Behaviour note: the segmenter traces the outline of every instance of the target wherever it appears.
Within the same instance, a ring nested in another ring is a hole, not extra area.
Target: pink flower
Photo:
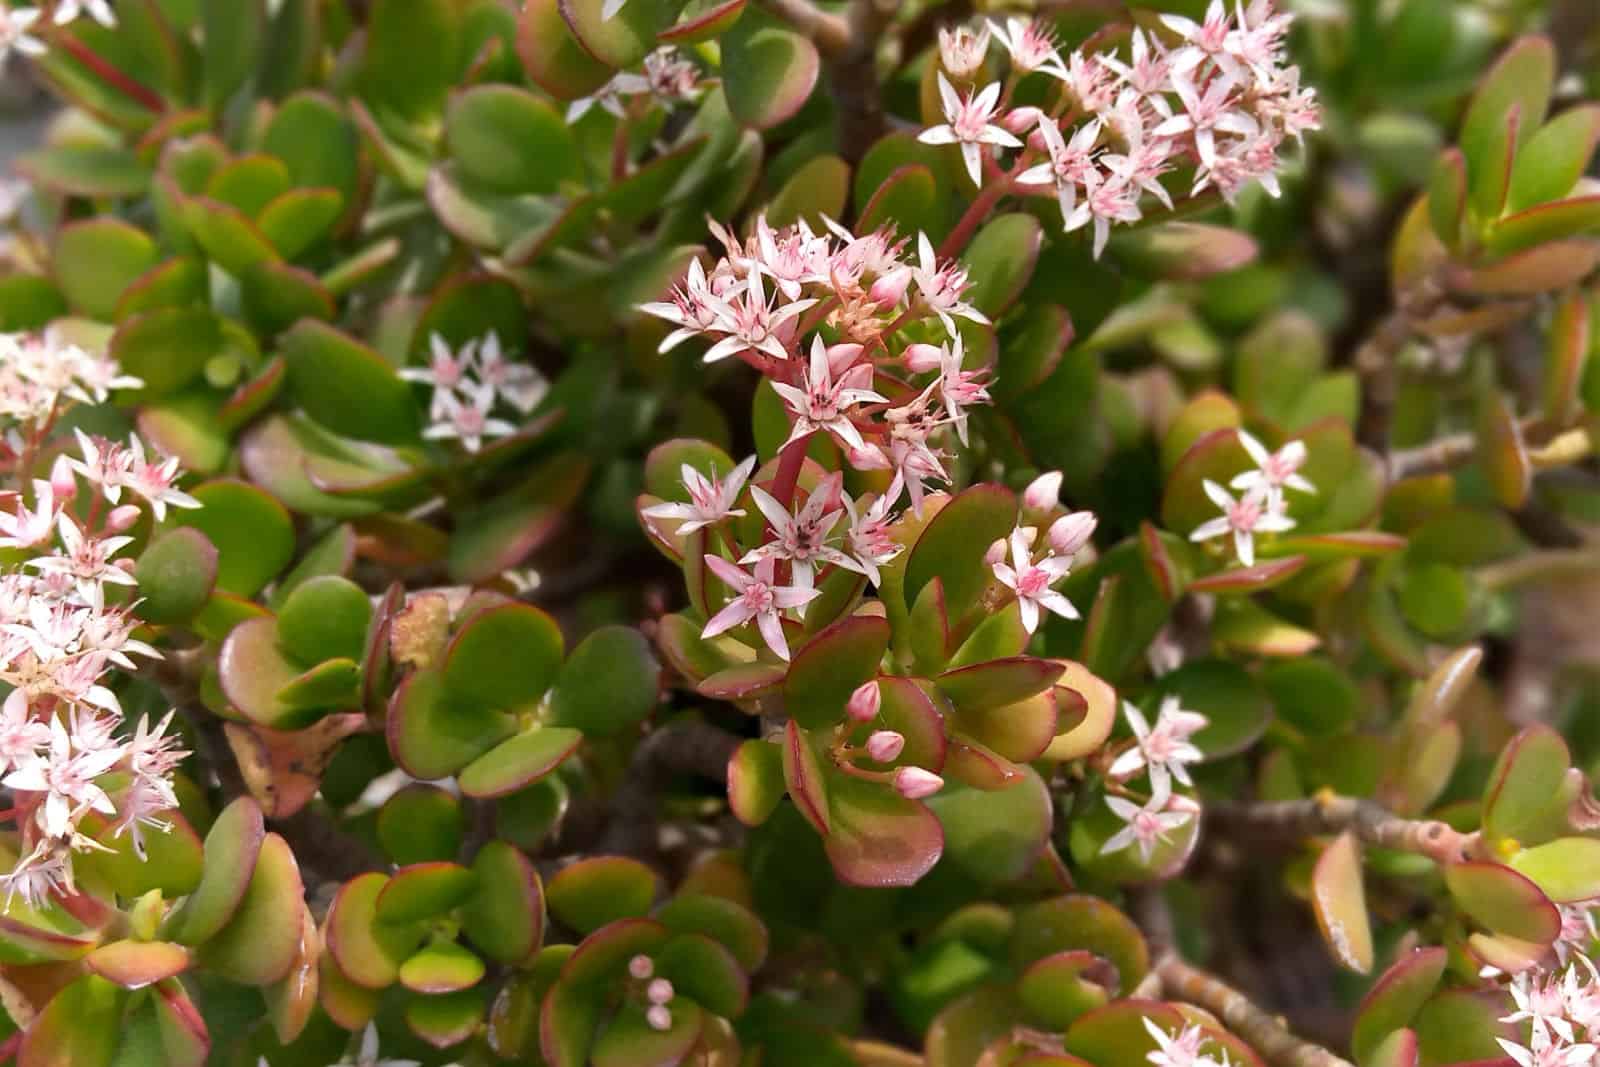
[[[1149,99],[1154,107],[1165,107],[1163,94],[1170,88],[1171,62],[1169,52],[1153,37],[1147,38],[1142,30],[1135,28],[1131,35],[1131,61],[1125,64],[1112,54],[1102,54],[1097,57],[1100,63],[1112,71],[1141,98]]]
[[[1034,513],[1047,512],[1057,505],[1064,476],[1062,471],[1045,471],[1031,481],[1022,494],[1022,506],[1025,511]]]
[[[789,651],[781,623],[780,612],[803,606],[821,594],[815,589],[774,585],[774,561],[766,558],[756,565],[753,576],[718,556],[707,554],[703,559],[713,573],[735,590],[736,598],[710,618],[701,635],[702,639],[709,639],[737,626],[753,621],[770,649],[783,660],[789,660]]]
[[[784,360],[789,357],[788,341],[793,337],[795,326],[792,320],[816,303],[815,299],[803,299],[775,308],[769,304],[756,267],[751,266],[744,286],[731,297],[717,303],[717,320],[713,330],[726,335],[705,353],[704,362],[714,362],[745,351],[759,351],[775,359]]]
[[[876,586],[881,582],[880,567],[900,554],[905,547],[894,539],[889,529],[894,518],[889,512],[897,503],[903,491],[903,478],[897,473],[888,489],[876,499],[866,511],[858,514],[855,503],[847,494],[842,499],[849,519],[849,525],[845,536],[847,562],[840,565],[864,575]]]
[[[1051,589],[1051,585],[1065,577],[1070,569],[1070,559],[1048,555],[1036,564],[1031,561],[1030,543],[1024,530],[1019,527],[1011,534],[1010,543],[1013,566],[999,561],[991,566],[994,576],[1005,586],[1014,592],[1018,601],[1025,630],[1031,634],[1038,628],[1041,608],[1068,619],[1078,619],[1078,612],[1064,595]]]
[[[970,371],[963,369],[964,356],[962,336],[956,333],[953,345],[946,345],[941,348],[939,386],[947,420],[956,427],[958,437],[963,445],[968,444],[967,414],[963,408],[977,404],[986,404],[991,402],[986,386],[980,379],[987,375],[986,370]]]
[[[156,522],[165,521],[167,506],[185,509],[201,508],[201,502],[174,486],[180,474],[178,457],[147,461],[143,442],[135,435],[130,440],[131,461],[123,482],[126,486],[149,503]]]
[[[33,482],[35,493],[35,507],[30,510],[18,495],[15,501],[15,511],[11,513],[0,511],[0,547],[29,548],[46,543],[50,538],[54,528],[57,511],[54,488],[50,481],[35,478]]]
[[[1122,797],[1109,795],[1105,798],[1107,804],[1127,825],[1105,841],[1101,849],[1103,855],[1120,851],[1136,844],[1142,861],[1148,863],[1157,844],[1168,840],[1168,834],[1192,818],[1190,812],[1165,810],[1171,795],[1156,795],[1142,807]]]
[[[829,250],[828,240],[815,236],[803,220],[781,232],[773,230],[764,214],[758,217],[755,236],[760,255],[756,267],[769,277],[789,301],[800,299],[803,284],[828,281],[827,269]]]
[[[32,718],[26,693],[20,689],[14,689],[0,706],[0,775],[37,757],[39,750],[47,748],[51,740],[51,729],[46,723]]]
[[[432,417],[439,418],[442,410],[441,394],[456,389],[464,384],[465,378],[471,367],[475,342],[468,342],[458,354],[451,349],[447,341],[438,333],[432,333],[429,338],[430,358],[427,367],[403,367],[397,373],[404,380],[430,386],[434,391]]]
[[[1238,99],[1234,86],[1227,78],[1214,77],[1202,93],[1189,78],[1180,75],[1173,78],[1174,88],[1184,105],[1185,110],[1160,124],[1151,133],[1157,137],[1177,137],[1187,133],[1193,134],[1200,160],[1208,166],[1217,154],[1215,135],[1220,131],[1250,138],[1258,133],[1260,127],[1251,116],[1235,107]]]
[[[870,722],[876,718],[881,708],[881,691],[877,680],[873,679],[856,688],[847,701],[846,710],[848,716],[858,722]]]
[[[1123,781],[1147,768],[1154,794],[1161,798],[1170,793],[1174,779],[1185,785],[1193,784],[1186,765],[1202,760],[1203,754],[1189,739],[1209,722],[1205,716],[1182,708],[1177,695],[1169,695],[1163,699],[1155,726],[1151,727],[1139,709],[1130,702],[1124,701],[1123,711],[1135,738],[1136,745],[1118,757],[1107,770],[1108,776]]]
[[[849,415],[849,409],[863,403],[887,403],[887,398],[872,389],[873,367],[869,361],[857,362],[863,347],[854,343],[827,346],[820,335],[813,336],[809,359],[803,378],[803,388],[774,381],[773,387],[784,400],[795,421],[787,442],[792,442],[817,430],[825,430],[848,446],[858,449],[864,447],[864,440]]]
[[[959,144],[968,173],[975,185],[982,186],[982,145],[1017,148],[1023,145],[1017,138],[994,121],[1001,91],[1000,83],[992,83],[980,91],[961,98],[942,71],[936,76],[947,124],[927,128],[918,136],[920,142],[936,145]]]
[[[1283,532],[1293,528],[1294,521],[1272,509],[1266,493],[1257,486],[1236,500],[1218,484],[1208,479],[1202,483],[1205,493],[1223,512],[1222,516],[1203,523],[1190,534],[1191,541],[1198,542],[1232,534],[1236,557],[1245,567],[1254,566],[1254,535],[1258,532]]]
[[[985,23],[976,32],[968,26],[959,26],[952,30],[940,26],[937,35],[940,58],[943,68],[956,78],[966,78],[976,73],[981,67],[986,57],[990,41],[990,27]]]
[[[745,510],[732,508],[755,466],[756,456],[751,456],[739,464],[723,479],[708,478],[687,463],[680,465],[682,483],[690,496],[689,503],[666,502],[643,509],[641,513],[647,517],[683,520],[676,532],[686,534],[717,523],[728,517],[746,515]]]
[[[678,327],[658,345],[658,353],[665,353],[690,338],[711,332],[719,322],[718,308],[723,304],[713,292],[703,267],[698,259],[690,260],[684,282],[674,290],[669,301],[640,304],[640,310],[656,317],[665,319]]]
[[[1288,442],[1275,452],[1269,452],[1259,440],[1245,430],[1238,430],[1237,435],[1240,442],[1257,466],[1256,470],[1241,473],[1230,481],[1230,488],[1243,491],[1262,490],[1273,505],[1282,500],[1284,488],[1291,488],[1308,493],[1316,493],[1315,486],[1297,472],[1307,459],[1307,449],[1302,441],[1296,440]]]
[[[1147,1061],[1157,1067],[1215,1067],[1214,1061],[1201,1055],[1200,1049],[1207,1039],[1203,1030],[1197,1025],[1186,1025],[1175,1034],[1170,1034],[1146,1017],[1142,1021],[1146,1030],[1157,1043],[1158,1049],[1147,1054]]]
[[[1064,140],[1054,119],[1042,118],[1037,129],[1049,157],[1046,161],[1024,171],[1017,179],[1020,184],[1039,185],[1053,184],[1064,224],[1070,220],[1076,208],[1079,189],[1095,177],[1094,149],[1102,130],[1100,119],[1092,120],[1076,130],[1070,142]]]
[[[913,270],[913,276],[923,301],[940,319],[949,334],[953,337],[957,334],[951,315],[958,316],[983,324],[990,322],[982,313],[963,301],[968,275],[954,260],[940,266],[931,242],[925,233],[919,233],[918,248],[918,264]]]
[[[1085,200],[1076,206],[1064,226],[1065,232],[1071,232],[1093,222],[1094,258],[1099,259],[1108,241],[1110,228],[1114,222],[1136,222],[1142,217],[1138,204],[1138,195],[1125,179],[1116,175],[1104,177],[1091,170],[1088,178]]]
[[[549,388],[548,383],[534,367],[525,363],[513,362],[505,357],[497,334],[492,331],[480,342],[475,360],[479,380],[523,415],[529,415],[543,399]]]
[[[1173,58],[1174,72],[1181,73],[1191,71],[1209,58],[1231,78],[1240,70],[1227,47],[1233,28],[1224,0],[1212,0],[1201,23],[1183,16],[1171,14],[1160,15],[1161,23],[1184,39],[1185,44]]]
[[[65,553],[36,557],[25,563],[42,573],[58,573],[70,575],[75,581],[79,595],[86,600],[93,596],[92,587],[105,582],[128,586],[137,584],[131,573],[110,558],[134,539],[129,536],[97,538],[85,534],[68,514],[62,512],[57,521],[57,528]]]
[[[881,763],[888,763],[897,759],[904,749],[905,739],[903,735],[897,732],[888,730],[880,730],[871,734],[866,743],[866,750],[871,759]]]
[[[1066,80],[1067,72],[1058,53],[1053,35],[1048,25],[1037,19],[1010,17],[1004,26],[991,22],[994,37],[1004,46],[1011,58],[1013,70],[1021,75],[1039,70],[1061,79]]]
[[[441,412],[422,434],[424,438],[434,440],[457,439],[469,453],[478,453],[486,436],[490,438],[508,436],[516,432],[516,427],[506,420],[491,417],[490,412],[494,402],[494,390],[480,386],[469,391],[465,402],[451,391],[435,394],[444,398]]]
[[[850,558],[825,543],[843,513],[840,498],[841,473],[836,472],[826,478],[814,489],[801,509],[794,515],[761,487],[752,486],[752,498],[772,527],[774,539],[743,555],[740,561],[743,565],[779,559],[790,561],[793,585],[801,590],[813,588],[814,568],[821,561],[852,569]]]

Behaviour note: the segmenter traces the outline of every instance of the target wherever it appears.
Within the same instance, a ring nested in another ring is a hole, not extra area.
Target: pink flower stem
[[[103,81],[118,90],[130,99],[154,113],[161,114],[167,109],[165,103],[160,95],[135,80],[111,64],[78,39],[66,31],[54,35],[54,42]]]
[[[1030,153],[1022,152],[1011,169],[1002,178],[986,185],[977,198],[973,200],[954,228],[937,249],[940,259],[950,259],[957,256],[964,250],[979,226],[1001,199],[1011,191],[1015,178],[1021,174],[1029,162]]]
[[[786,508],[791,507],[808,446],[814,431],[792,441],[783,448],[779,456],[779,466],[774,478],[772,492],[773,497]]]

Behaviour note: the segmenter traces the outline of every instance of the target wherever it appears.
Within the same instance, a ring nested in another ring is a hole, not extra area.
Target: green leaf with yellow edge
[[[713,1013],[728,1018],[736,1018],[743,1013],[749,997],[749,980],[737,959],[726,947],[710,937],[699,933],[675,934],[655,956],[657,973],[672,982],[677,993]]]
[[[1018,298],[1033,276],[1043,238],[1043,226],[1033,215],[1018,212],[1000,215],[986,223],[976,234],[961,256],[961,263],[969,272],[970,284],[965,296],[967,302],[992,319],[999,318]]]
[[[451,862],[425,862],[404,867],[394,873],[376,898],[374,914],[378,922],[398,926],[438,917],[451,911],[476,891],[477,879],[471,870]]]
[[[783,798],[786,788],[783,771],[783,757],[779,746],[761,739],[752,739],[742,742],[728,765],[728,795],[730,807],[735,817],[748,826],[758,826],[767,820]]]
[[[151,399],[163,398],[192,383],[199,377],[209,361],[224,351],[225,343],[221,330],[222,322],[209,308],[189,306],[157,308],[133,315],[121,322],[110,343],[109,352],[126,373],[136,376],[144,383],[138,395]]]
[[[603,856],[583,860],[564,868],[551,878],[546,891],[546,900],[551,914],[562,923],[583,934],[589,934],[616,920],[641,917],[648,914],[659,887],[657,875],[639,861],[617,856]]]
[[[277,638],[276,622],[269,616],[244,620],[232,628],[218,653],[218,671],[223,692],[234,709],[255,724],[281,730],[298,729],[314,723],[332,704],[317,697],[328,693],[314,672],[306,672],[283,656]],[[333,678],[335,697],[350,694],[350,678]],[[341,664],[350,665],[350,661],[332,661],[337,673]]]
[[[674,934],[702,934],[728,950],[741,968],[748,973],[758,971],[767,957],[769,939],[766,927],[756,915],[743,905],[727,898],[701,893],[684,891],[656,911],[654,918]]]
[[[1414,948],[1394,962],[1373,985],[1363,998],[1357,1011],[1353,1028],[1352,1047],[1358,1061],[1365,1062],[1368,1054],[1395,1030],[1409,1026],[1438,985],[1448,961],[1448,951],[1439,947]]]
[[[366,636],[372,613],[371,604],[365,592],[353,582],[339,575],[323,575],[306,580],[293,590],[280,608],[277,623],[278,638],[285,652],[300,662],[309,664],[335,657],[359,659],[363,656]]]
[[[812,157],[791,175],[769,204],[766,214],[769,223],[774,227],[785,227],[803,220],[815,233],[825,230],[824,218],[842,218],[850,189],[850,167],[846,161],[834,155],[825,154]]]
[[[423,941],[427,931],[419,924],[398,925],[379,922],[376,915],[377,901],[390,880],[388,874],[368,872],[348,881],[339,890],[329,910],[326,926],[327,949],[340,974],[356,986],[373,990],[386,988],[397,980],[400,966]]]
[[[207,1061],[211,1046],[211,1040],[203,1016],[177,979],[168,979],[158,984],[151,1000],[165,1056],[164,1067],[199,1067]]]
[[[265,836],[265,830],[261,810],[253,798],[241,797],[231,802],[218,816],[204,840],[204,860],[199,884],[169,917],[161,929],[164,938],[191,946],[203,944],[223,928],[238,909],[251,882]]]
[[[1444,870],[1446,884],[1455,903],[1475,921],[1493,932],[1520,940],[1549,944],[1561,934],[1561,914],[1552,902],[1531,880],[1501,864],[1484,861],[1468,861],[1449,865]]]
[[[837,775],[828,783],[829,827],[823,843],[836,875],[845,884],[868,888],[904,887],[916,884],[938,862],[944,847],[944,833],[940,823],[925,804],[904,798],[887,784],[871,783]]]
[[[1423,1063],[1447,1064],[1497,1061],[1505,1053],[1495,1039],[1509,1034],[1498,1018],[1505,1013],[1500,998],[1484,997],[1470,989],[1451,989],[1437,993],[1421,1008],[1410,1027],[1417,1033]]]
[[[1518,147],[1530,141],[1545,119],[1554,82],[1556,61],[1554,48],[1548,38],[1528,35],[1511,44],[1482,79],[1463,120],[1459,141],[1472,181],[1472,200],[1479,213],[1490,218],[1499,214],[1510,169],[1508,161]],[[1515,135],[1508,146],[1502,141],[1509,123],[1514,123]]]
[[[1600,141],[1600,105],[1588,104],[1567,109],[1537,130],[1519,152],[1512,172],[1506,208],[1514,213],[1543,204],[1560,200],[1569,195],[1587,168]]]
[[[1468,190],[1468,183],[1465,157],[1459,148],[1451,147],[1442,153],[1435,165],[1429,183],[1427,200],[1428,218],[1439,241],[1448,248],[1455,249],[1459,246]]]
[[[847,700],[856,688],[876,676],[890,638],[890,627],[884,617],[859,615],[845,618],[825,628],[794,653],[783,689],[784,705],[789,715],[803,728],[820,728],[843,720]]]
[[[1600,840],[1578,837],[1565,837],[1516,853],[1509,861],[1510,867],[1533,882],[1556,904],[1566,904],[1590,899],[1600,895]]]
[[[827,781],[810,735],[791,719],[785,726],[780,748],[784,778],[787,789],[799,813],[824,837],[831,831],[831,807],[829,801]]]
[[[278,834],[268,833],[264,838],[250,883],[233,916],[219,932],[197,948],[197,960],[204,968],[232,982],[263,987],[282,978],[293,965],[300,943],[304,889],[297,863],[288,844]]]
[[[519,707],[541,699],[554,681],[563,655],[563,640],[559,627],[547,613],[530,605],[507,601],[480,612],[461,625],[446,652],[442,670],[444,684],[451,698],[497,708]]]
[[[400,966],[398,975],[400,984],[411,991],[431,995],[448,994],[473,987],[481,981],[486,971],[483,961],[471,952],[452,941],[436,940],[420,949]]]
[[[345,206],[341,196],[336,190],[324,188],[301,188],[287,190],[265,205],[256,221],[260,231],[284,259],[293,260],[315,247],[325,237],[340,218]]]
[[[458,853],[465,828],[465,818],[459,798],[445,789],[415,782],[391,796],[377,813],[377,837],[387,855],[395,862],[402,865],[451,859]]]
[[[160,889],[166,897],[174,899],[194,891],[202,882],[203,848],[199,838],[181,813],[174,811],[162,816],[171,823],[170,831],[144,830],[145,857],[135,850],[131,834],[125,832],[119,835],[115,824],[97,812],[89,812],[80,824],[81,831],[98,842],[109,851],[96,850],[78,861],[105,878],[117,893],[128,899],[138,898],[153,889]]]
[[[1053,807],[1047,787],[1036,772],[1024,764],[1019,782],[995,792],[984,792],[951,783],[925,801],[943,827],[945,856],[958,869],[981,884],[1002,884],[1024,877],[1048,843]]]
[[[513,85],[478,85],[454,96],[446,113],[444,130],[447,149],[467,177],[499,192],[546,194],[555,193],[563,182],[581,177],[576,141],[563,116],[543,100]]]
[[[1360,846],[1353,834],[1346,832],[1337,837],[1318,858],[1311,877],[1311,898],[1318,925],[1334,957],[1342,966],[1360,973],[1369,973],[1375,958],[1363,883]]]
[[[139,989],[185,972],[190,964],[190,951],[184,947],[170,942],[122,940],[102,946],[89,954],[84,961],[89,970],[125,989]]]
[[[549,726],[535,726],[502,742],[464,767],[458,776],[461,789],[466,795],[481,798],[499,797],[522,789],[543,779],[576,751],[585,736],[577,729]]]
[[[416,997],[407,1002],[404,1013],[408,1029],[434,1047],[443,1049],[458,1045],[473,1035],[483,1021],[485,996],[480,988],[472,988],[449,993]]]
[[[1105,1004],[1108,994],[1104,986],[1081,976],[1086,972],[1092,972],[1099,962],[1092,953],[1081,950],[1072,950],[1045,957],[1031,964],[1018,979],[1016,991],[1031,1020],[1052,1030],[1065,1030],[1080,1016]]]

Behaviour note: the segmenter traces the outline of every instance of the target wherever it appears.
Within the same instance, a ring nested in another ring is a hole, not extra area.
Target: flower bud
[[[77,482],[67,455],[58,455],[53,464],[50,473],[50,482],[55,499],[59,502],[66,502],[73,499],[77,492]]]
[[[888,310],[898,305],[904,297],[912,278],[911,269],[903,267],[888,272],[877,279],[868,291],[869,300]]]
[[[887,763],[897,759],[905,747],[905,737],[896,731],[880,730],[871,734],[866,743],[866,750],[870,757],[877,762]]]
[[[1040,475],[1031,482],[1024,491],[1022,500],[1024,510],[1031,512],[1044,512],[1056,507],[1064,474],[1060,471],[1050,471]]]
[[[987,550],[984,558],[986,565],[991,567],[998,563],[1004,562],[1007,552],[1007,540],[1002,538],[994,541]]]
[[[977,72],[986,58],[990,40],[990,31],[986,25],[975,33],[970,27],[959,26],[952,30],[941,27],[938,31],[938,44],[941,63],[953,77],[966,78]]]
[[[116,507],[110,511],[106,519],[106,529],[112,533],[120,533],[132,527],[139,519],[142,510],[136,505],[129,504]]]
[[[663,1005],[656,1004],[649,1008],[646,1013],[647,1024],[655,1031],[664,1032],[670,1029],[672,1025],[672,1019],[670,1011]]]
[[[1022,106],[1011,110],[1000,119],[1000,124],[1010,132],[1019,135],[1031,129],[1035,129],[1043,114],[1039,108],[1031,106]]]
[[[636,980],[641,980],[649,979],[654,973],[653,961],[646,955],[640,954],[633,956],[628,965],[629,974]]]
[[[878,683],[875,679],[859,686],[851,695],[846,706],[847,716],[858,722],[870,722],[877,717],[881,706],[881,696]]]
[[[646,991],[647,999],[654,1005],[664,1005],[670,1002],[675,996],[675,991],[671,982],[663,978],[656,978],[649,983]]]
[[[1047,536],[1052,549],[1057,554],[1063,556],[1072,556],[1079,552],[1088,542],[1098,524],[1098,518],[1090,511],[1080,511],[1067,514],[1056,520],[1049,529]]]
[[[944,783],[941,777],[924,769],[916,767],[904,767],[896,772],[894,779],[894,787],[902,796],[913,800],[926,798],[938,792]]]
[[[920,373],[938,370],[941,365],[943,350],[940,346],[920,342],[909,345],[903,354],[907,368],[914,373]]]

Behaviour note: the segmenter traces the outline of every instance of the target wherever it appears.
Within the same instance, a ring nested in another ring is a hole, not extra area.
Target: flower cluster
[[[498,336],[492,332],[482,339],[471,341],[454,351],[438,333],[430,336],[430,359],[427,366],[404,368],[399,372],[403,379],[432,387],[429,415],[430,423],[422,436],[436,440],[458,440],[470,454],[479,451],[485,438],[505,437],[517,432],[518,428],[512,421],[492,415],[497,405],[503,403],[524,417],[532,412],[548,392],[548,383],[532,366],[509,360],[503,353]]]
[[[664,45],[644,56],[641,72],[620,71],[592,94],[573,101],[567,106],[566,117],[568,123],[575,123],[596,106],[620,119],[629,116],[625,99],[647,97],[659,104],[668,106],[697,99],[704,88],[700,69],[670,45]]]
[[[967,172],[975,186],[1009,182],[1054,191],[1068,232],[1092,225],[1096,257],[1103,251],[1113,225],[1140,221],[1147,194],[1170,211],[1174,196],[1162,179],[1182,169],[1194,170],[1189,197],[1213,188],[1230,203],[1246,185],[1256,181],[1276,197],[1282,145],[1320,126],[1320,114],[1312,90],[1300,87],[1298,67],[1285,64],[1284,42],[1292,16],[1274,11],[1274,0],[1254,0],[1229,12],[1222,0],[1213,0],[1202,22],[1169,15],[1161,19],[1168,38],[1134,28],[1126,54],[1075,51],[1063,60],[1046,23],[1016,18],[978,31],[941,32],[938,86],[945,122],[922,131],[925,144],[959,144]],[[1018,79],[1036,71],[1060,82],[1053,107],[1009,106]],[[980,73],[991,37],[1008,52],[1011,77],[963,92],[949,78],[969,83]],[[996,149],[1021,150],[1010,175],[1002,172],[993,157]]]
[[[1291,441],[1275,452],[1269,452],[1261,442],[1246,431],[1240,430],[1237,438],[1258,467],[1235,477],[1229,485],[1243,494],[1237,498],[1212,480],[1203,481],[1203,488],[1209,499],[1222,511],[1222,515],[1199,525],[1190,533],[1191,540],[1198,542],[1231,535],[1236,558],[1246,567],[1255,565],[1255,534],[1286,532],[1296,525],[1286,513],[1285,489],[1290,488],[1307,493],[1315,493],[1315,486],[1298,472],[1308,456],[1302,441]]]
[[[1600,1058],[1600,973],[1588,956],[1574,952],[1563,968],[1534,967],[1514,975],[1507,986],[1515,1010],[1500,1019],[1502,1023],[1518,1024],[1519,1039],[1496,1038],[1500,1045],[1517,1067],[1589,1067]],[[1592,928],[1585,915],[1584,924],[1592,938]]]
[[[15,493],[11,512],[0,514],[0,545],[31,554],[20,569],[0,575],[0,679],[12,688],[0,711],[0,781],[14,793],[14,817],[22,836],[22,856],[3,881],[8,896],[19,895],[32,904],[73,887],[72,853],[108,847],[81,827],[91,813],[129,839],[143,857],[145,828],[167,829],[162,814],[178,806],[170,775],[185,754],[167,733],[171,713],[154,725],[142,718],[130,736],[118,736],[123,710],[107,676],[114,669],[135,670],[135,657],[160,658],[154,647],[132,637],[136,622],[125,599],[136,584],[131,561],[118,555],[133,539],[125,534],[147,509],[159,522],[168,507],[193,508],[200,504],[174,485],[180,473],[175,460],[150,457],[137,436],[124,445],[79,434],[80,456],[59,455],[48,480],[34,479],[29,500]]]
[[[35,7],[10,7],[0,4],[0,63],[4,62],[12,50],[28,56],[43,55],[48,47],[35,33],[35,27],[48,12]],[[46,22],[64,26],[87,12],[96,22],[108,28],[117,25],[110,0],[56,0],[51,16]]]
[[[1159,1047],[1147,1054],[1146,1059],[1156,1067],[1232,1067],[1230,1059],[1225,1052],[1219,1052],[1215,1055],[1201,1053],[1201,1048],[1210,1041],[1204,1030],[1198,1025],[1187,1025],[1176,1033],[1169,1033],[1147,1018],[1142,1018],[1143,1026]]]
[[[142,380],[122,373],[114,361],[90,353],[65,338],[60,332],[53,329],[38,333],[0,333],[0,426],[4,427],[4,437],[0,439],[0,464],[12,468],[54,425],[57,419],[73,404],[96,404],[106,402],[112,390],[139,388]]]
[[[1123,712],[1133,734],[1133,744],[1114,758],[1106,772],[1108,780],[1117,786],[1142,773],[1148,776],[1151,796],[1141,805],[1121,795],[1107,795],[1107,804],[1126,825],[1106,841],[1101,852],[1110,854],[1136,844],[1142,860],[1148,862],[1157,844],[1166,840],[1168,834],[1194,817],[1198,808],[1191,799],[1175,795],[1173,782],[1193,787],[1187,766],[1202,759],[1202,752],[1192,743],[1192,737],[1209,724],[1205,715],[1183,708],[1177,695],[1164,697],[1154,726],[1133,703],[1124,701]]]

